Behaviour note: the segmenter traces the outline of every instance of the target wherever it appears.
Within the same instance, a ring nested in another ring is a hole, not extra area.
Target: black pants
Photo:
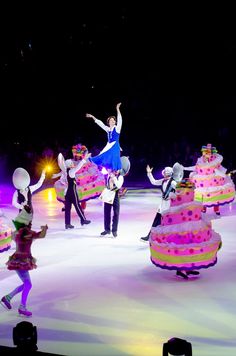
[[[73,204],[77,213],[81,220],[82,221],[86,220],[85,216],[81,207],[76,189],[76,185],[74,188],[66,193],[65,200],[65,224],[68,225],[71,223],[71,208]]]
[[[107,231],[117,232],[118,224],[119,220],[120,204],[120,200],[118,195],[118,191],[117,190],[113,203],[114,204],[104,203],[104,229]],[[111,230],[111,214],[113,208],[112,228]]]
[[[155,217],[152,224],[152,227],[155,227],[161,224],[161,214],[158,212]]]
[[[161,224],[161,214],[158,212],[155,217],[152,224],[152,227],[155,227]],[[151,232],[151,228],[148,234],[145,238],[147,240],[149,239]]]

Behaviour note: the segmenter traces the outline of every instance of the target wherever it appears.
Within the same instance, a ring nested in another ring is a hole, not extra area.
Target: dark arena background
[[[12,221],[18,212],[12,205],[13,187],[12,176],[16,167],[22,167],[29,172],[32,185],[37,182],[44,167],[50,165],[52,171],[47,173],[42,187],[33,194],[34,217],[33,228],[38,231],[43,224],[49,227],[46,238],[35,242],[32,247],[32,253],[37,259],[38,268],[31,273],[32,287],[27,303],[33,314],[29,321],[38,328],[38,351],[73,356],[79,355],[88,356],[162,355],[162,345],[174,336],[191,342],[194,356],[234,355],[236,347],[235,300],[236,293],[235,200],[221,207],[221,216],[216,216],[212,207],[205,213],[214,230],[221,235],[222,246],[218,253],[217,264],[211,268],[201,270],[200,276],[183,280],[170,271],[156,267],[150,260],[150,245],[139,240],[148,233],[161,198],[160,188],[153,186],[148,179],[146,169],[149,164],[155,178],[160,180],[162,170],[178,161],[184,166],[194,166],[201,155],[201,147],[211,143],[223,157],[222,164],[234,182],[236,169],[235,138],[236,91],[236,53],[235,20],[231,18],[234,10],[213,6],[210,10],[196,3],[194,8],[180,3],[165,5],[149,3],[99,1],[92,3],[42,5],[27,7],[17,6],[13,9],[2,9],[0,16],[0,107],[1,129],[0,152],[0,197],[1,223],[6,223],[13,229]],[[81,226],[74,209],[71,216],[74,229],[65,230],[64,215],[61,202],[57,200],[52,174],[59,172],[57,157],[60,152],[67,158],[72,158],[72,146],[80,143],[87,147],[93,157],[106,145],[106,134],[85,115],[89,112],[104,122],[111,115],[116,115],[116,105],[121,102],[120,108],[123,120],[120,141],[122,155],[129,157],[131,169],[124,179],[125,194],[121,197],[119,229],[117,238],[100,237],[103,227],[103,205],[99,199],[88,199],[85,212],[92,224]],[[0,306],[0,346],[13,349],[12,330],[21,319],[17,316],[18,296],[9,311]],[[0,298],[19,284],[16,272],[8,270],[5,263],[15,250],[15,244],[13,240],[10,249],[0,254]],[[190,172],[184,171],[185,179]]]

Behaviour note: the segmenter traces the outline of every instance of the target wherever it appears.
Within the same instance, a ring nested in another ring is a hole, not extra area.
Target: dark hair
[[[109,124],[110,119],[114,118],[112,119],[116,120],[114,121],[117,122],[117,120],[115,116],[109,116],[107,120],[107,124]]]

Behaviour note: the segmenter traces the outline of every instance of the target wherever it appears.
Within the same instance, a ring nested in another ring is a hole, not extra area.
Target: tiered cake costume
[[[151,259],[152,263],[161,268],[165,269],[181,271],[189,271],[203,268],[207,268],[216,264],[217,260],[217,252],[221,245],[221,239],[220,235],[212,230],[211,222],[203,220],[201,214],[202,204],[198,202],[194,201],[194,187],[193,183],[186,179],[177,184],[176,189],[176,197],[171,199],[170,208],[162,213],[161,225],[152,228],[151,235],[149,240],[150,244]]]
[[[76,181],[77,185],[76,186],[78,194],[79,200],[80,202],[84,202],[97,197],[100,195],[105,186],[105,181],[104,176],[98,168],[96,164],[92,162],[87,161],[82,167],[82,168],[77,171],[76,176]],[[64,192],[67,185],[67,181],[66,176],[63,176],[63,171],[60,174],[60,179],[55,182],[54,187],[56,191],[57,199],[58,200],[64,203],[65,199]],[[85,153],[88,152],[87,147],[78,143],[77,145],[73,146],[72,149],[73,157],[76,162],[84,158]]]
[[[12,229],[10,228],[5,220],[5,218],[1,211],[0,212],[0,253],[1,253],[8,250],[11,246],[12,234]]]
[[[235,187],[230,175],[226,175],[226,169],[221,165],[223,158],[222,156],[218,154],[216,148],[209,144],[202,147],[202,155],[197,161],[196,166],[190,167],[185,167],[184,170],[190,170],[194,171],[189,176],[195,185],[195,200],[202,203],[205,208],[210,207],[216,207],[222,205],[227,204],[233,201],[235,197]]]

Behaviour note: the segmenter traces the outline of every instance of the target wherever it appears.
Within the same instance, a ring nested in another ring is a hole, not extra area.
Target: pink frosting
[[[11,236],[12,232],[11,228],[5,228],[3,229],[0,225],[0,240],[2,240],[6,239]]]
[[[213,265],[216,261],[218,251],[220,247],[221,241],[220,235],[214,232],[214,237],[208,242],[196,244],[192,244],[180,246],[176,246],[175,244],[170,244],[168,245],[155,243],[154,241],[151,241],[150,247],[151,253],[151,258],[152,262],[161,267],[169,269],[178,268],[189,269],[202,268],[206,268]]]
[[[209,176],[209,178],[198,178],[200,177],[195,178],[193,174],[192,178],[192,182],[193,181],[196,187],[197,188],[210,187],[221,186],[225,184],[225,178],[221,176],[213,175],[215,176]]]
[[[164,213],[161,221],[161,225],[171,225],[178,224],[189,221],[196,221],[200,220],[201,216],[201,210],[202,208],[199,204],[193,203],[190,206],[189,203],[186,207],[181,210],[181,212],[176,212],[170,213],[172,212]]]
[[[159,232],[157,233],[155,232],[155,228],[152,232],[152,240],[157,242],[160,243],[174,243],[178,245],[181,244],[199,243],[208,241],[211,237],[212,233],[211,226],[207,225],[206,225],[204,229],[196,231],[178,231],[178,229],[174,232],[167,234],[163,234]]]
[[[194,187],[181,187],[176,190],[179,194],[176,198],[171,200],[171,208],[163,213],[161,225],[152,228],[151,232],[150,245],[151,259],[153,263],[160,267],[168,269],[184,269],[205,268],[212,266],[217,262],[217,252],[220,246],[221,240],[220,235],[215,233],[212,229],[211,223],[202,219],[201,213],[202,205],[194,201]]]
[[[232,201],[233,198],[235,194],[235,190],[233,186],[227,186],[229,187],[225,187],[220,190],[216,190],[211,192],[207,192],[201,191],[203,192],[197,192],[196,190],[196,194],[195,198],[198,202],[198,200],[204,203],[207,202],[213,202],[217,204],[222,204],[225,202],[230,201],[228,202]],[[213,200],[211,199],[215,197],[217,197],[218,198]],[[227,195],[227,198],[224,197]]]
[[[171,256],[191,256],[203,254],[208,253],[215,250],[216,246],[219,247],[219,242],[217,241],[213,241],[205,245],[203,244],[193,245],[180,248],[174,248],[170,246],[169,248],[166,248],[166,246],[160,245],[152,244],[152,249],[164,255]]]
[[[190,202],[194,200],[194,189],[192,188],[180,188],[176,189],[176,195],[177,193],[176,199],[171,199],[171,206],[178,206],[183,204],[186,203]]]
[[[0,224],[0,251],[1,253],[7,250],[11,247],[11,243],[12,229],[8,227],[4,224]]]
[[[219,169],[221,165],[220,166],[220,162],[219,164],[212,166],[209,167],[205,165],[196,165],[196,168],[197,174],[202,175],[209,175],[214,174],[215,170],[215,169]]]

